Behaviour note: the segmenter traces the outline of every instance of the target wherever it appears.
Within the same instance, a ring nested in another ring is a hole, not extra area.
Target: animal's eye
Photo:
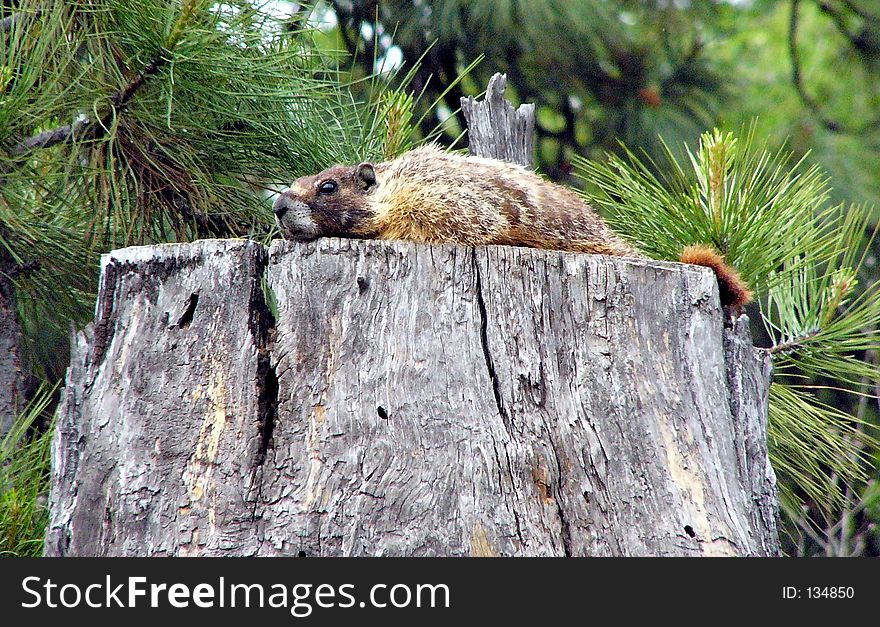
[[[321,182],[318,188],[319,193],[324,194],[331,194],[336,192],[338,186],[335,180],[326,180]]]

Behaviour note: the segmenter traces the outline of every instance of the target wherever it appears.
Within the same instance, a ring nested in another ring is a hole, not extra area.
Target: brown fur
[[[373,165],[335,166],[316,175],[300,178],[276,200],[275,211],[278,223],[285,237],[300,240],[331,236],[408,240],[429,243],[455,243],[469,245],[501,244],[640,258],[644,255],[612,231],[597,213],[572,190],[550,182],[524,167],[496,160],[445,153],[432,145],[408,152],[394,160]],[[749,293],[734,272],[716,255],[690,256],[697,261],[684,261],[712,267],[719,277],[723,304],[741,305]],[[727,288],[728,284],[743,286],[739,292]],[[725,294],[735,295],[731,302],[723,301]]]
[[[736,308],[740,308],[751,300],[752,294],[748,287],[739,275],[736,269],[727,264],[719,253],[712,248],[704,245],[693,245],[685,248],[680,255],[680,261],[684,263],[708,267],[714,270],[719,286],[719,293],[722,304]]]

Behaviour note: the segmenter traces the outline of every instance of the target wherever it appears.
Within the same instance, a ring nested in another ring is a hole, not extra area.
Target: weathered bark
[[[737,470],[741,482],[752,495],[753,505],[748,511],[751,524],[762,532],[761,543],[769,554],[778,551],[777,517],[778,499],[775,474],[767,454],[767,414],[771,361],[766,351],[756,351],[752,342],[747,316],[740,316],[731,328],[726,327],[724,331],[724,351],[736,448]]]
[[[122,250],[105,257],[95,327],[77,337],[57,429],[47,555],[776,555],[775,486],[765,450],[767,365],[752,349],[745,320],[725,331],[712,271],[692,266],[504,247],[472,248],[328,239],[308,244],[277,242],[268,253],[249,241],[217,241]],[[277,300],[277,322],[266,313],[260,282],[265,281]]]
[[[19,349],[20,329],[18,322],[14,285],[11,278],[14,272],[14,263],[5,250],[0,249],[0,441],[9,431],[15,418],[25,405],[24,392],[24,378],[21,366]]]
[[[529,167],[533,164],[535,108],[533,103],[524,103],[516,110],[503,96],[506,85],[506,75],[496,73],[489,81],[484,100],[478,102],[472,97],[461,98],[461,105],[468,127],[469,151],[475,155],[508,161]]]
[[[59,411],[52,457],[51,521],[46,548],[47,555],[145,555],[198,553],[207,539],[214,553],[247,545],[247,524],[236,526],[232,519],[249,520],[253,506],[248,504],[252,470],[262,456],[263,432],[260,384],[264,379],[267,323],[259,282],[265,252],[261,246],[242,240],[208,240],[185,245],[130,248],[104,256],[95,323],[74,338],[71,362]]]

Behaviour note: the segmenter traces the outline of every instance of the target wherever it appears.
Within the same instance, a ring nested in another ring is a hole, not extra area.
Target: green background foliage
[[[537,166],[547,177],[579,187],[620,233],[657,258],[674,259],[685,244],[711,243],[736,265],[755,290],[756,302],[748,308],[757,344],[772,352],[775,370],[770,409],[770,447],[782,490],[787,554],[880,555],[877,441],[879,312],[876,226],[880,204],[880,7],[872,0],[756,0],[679,2],[632,0],[454,0],[318,1],[311,7],[288,2],[180,0],[3,0],[0,8],[0,277],[15,288],[30,403],[0,454],[8,472],[0,483],[0,551],[39,554],[48,439],[43,434],[55,403],[49,390],[64,378],[70,324],[81,327],[92,317],[99,254],[121,246],[212,237],[272,238],[271,194],[294,178],[339,162],[389,158],[429,139],[460,147],[464,128],[458,99],[481,92],[494,72],[508,73],[510,100],[537,104]]]

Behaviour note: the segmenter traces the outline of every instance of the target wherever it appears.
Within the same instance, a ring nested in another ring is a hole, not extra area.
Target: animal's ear
[[[361,189],[368,191],[377,184],[374,167],[371,163],[363,162],[357,166],[356,175],[357,183]]]

